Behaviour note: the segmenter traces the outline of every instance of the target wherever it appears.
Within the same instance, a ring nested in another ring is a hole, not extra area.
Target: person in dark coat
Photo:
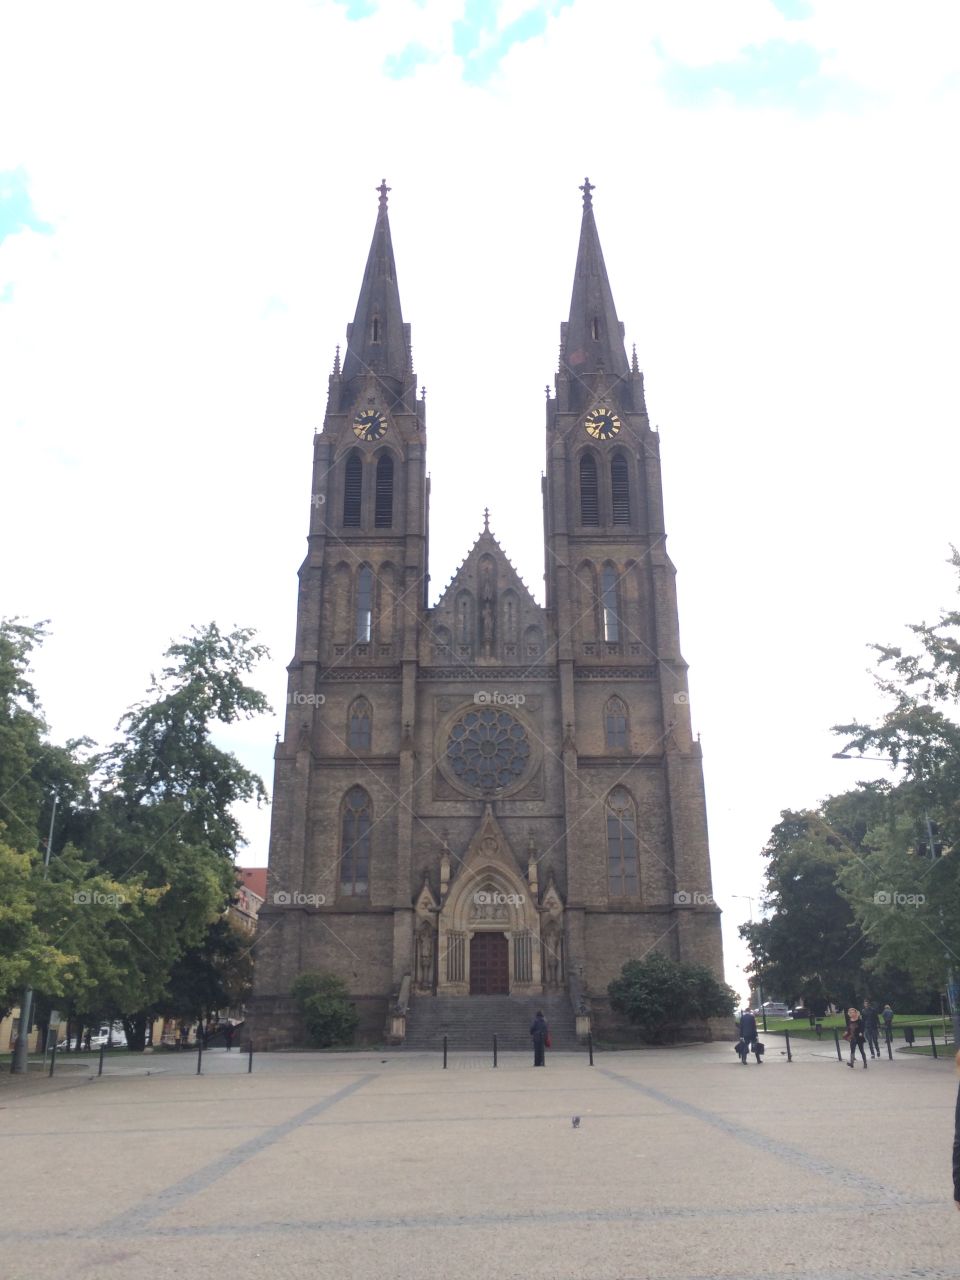
[[[850,1042],[850,1057],[848,1065],[853,1070],[855,1063],[855,1055],[858,1047],[862,1058],[864,1070],[868,1067],[864,1047],[864,1034],[862,1018],[859,1011],[852,1006],[847,1012],[847,1030]]]
[[[960,1088],[958,1094],[955,1112],[955,1131],[953,1149],[952,1162],[954,1193],[954,1198],[957,1209],[960,1210]],[[955,1057],[958,1070],[960,1070],[960,1050]]]
[[[862,1014],[863,1031],[870,1050],[871,1058],[880,1058],[879,1039],[879,1013],[870,1001],[865,999]]]
[[[545,1066],[545,1050],[548,1033],[548,1027],[542,1011],[538,1010],[530,1027],[530,1034],[533,1039],[534,1055],[534,1067],[541,1067]]]
[[[752,1045],[756,1043],[758,1038],[757,1025],[754,1014],[748,1009],[742,1011],[739,1026],[741,1048],[740,1055],[742,1064],[747,1066],[747,1059]],[[760,1063],[760,1056],[758,1052],[756,1056],[758,1064]]]
[[[232,1022],[228,1021],[224,1025],[223,1030],[225,1043],[227,1051],[231,1051],[236,1028]]]

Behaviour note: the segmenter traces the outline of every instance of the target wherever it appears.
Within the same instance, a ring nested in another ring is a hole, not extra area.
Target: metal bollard
[[[54,1075],[56,1056],[56,1038],[54,1038],[51,1054],[49,1073],[50,1078]]]
[[[497,1069],[498,1061],[497,1063],[498,1053],[497,1035],[493,1034],[493,1067]]]
[[[839,1033],[838,1029],[834,1026],[833,1030],[835,1041],[837,1055],[839,1063],[843,1061],[841,1051]]]
[[[99,1051],[98,1076],[101,1076],[103,1072],[103,1065],[105,1048],[105,1044],[101,1043]]]
[[[252,1039],[249,1044],[248,1059],[248,1074],[252,1073],[254,1047]]]
[[[592,1031],[588,1033],[588,1043],[589,1065],[594,1066]]]
[[[446,1035],[444,1035],[443,1040],[443,1069],[447,1069],[447,1060],[448,1040]]]
[[[792,1063],[792,1058],[789,1031],[785,1031],[786,1051],[787,1061]]]
[[[938,1058],[937,1046],[936,1042],[934,1029],[932,1025],[929,1027],[932,1050],[932,1054],[935,1060]]]
[[[198,1041],[198,1048],[197,1069],[196,1074],[199,1075],[202,1073],[202,1061],[203,1043],[201,1037]]]

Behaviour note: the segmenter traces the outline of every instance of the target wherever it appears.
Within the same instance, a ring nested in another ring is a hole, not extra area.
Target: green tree
[[[625,962],[619,977],[609,984],[608,991],[612,1009],[625,1016],[641,1030],[645,1039],[657,1044],[670,1039],[686,1024],[711,1018],[732,1016],[738,995],[727,985],[718,981],[710,970],[704,966],[676,962],[658,951],[651,951],[642,959]]]
[[[253,963],[250,936],[229,920],[229,916],[220,916],[209,925],[205,935],[198,945],[187,950],[175,963],[169,977],[163,1004],[156,1012],[172,1014],[193,1021],[207,1021],[215,1012],[241,1006],[249,996],[252,986]]]
[[[751,973],[761,979],[766,998],[777,996],[792,1005],[802,1000],[816,1009],[831,1000],[849,1003],[861,988],[865,957],[870,953],[867,938],[847,897],[842,893],[837,879],[844,864],[861,861],[868,830],[887,812],[889,801],[886,789],[872,784],[827,800],[818,810],[784,811],[762,853],[766,860],[763,908],[767,918],[739,927],[753,958]]]
[[[129,1047],[143,1048],[148,1014],[170,998],[169,979],[187,952],[200,946],[207,931],[226,908],[235,884],[234,857],[244,840],[232,808],[243,800],[265,800],[264,784],[231,754],[216,747],[211,738],[212,726],[258,715],[269,708],[263,695],[245,683],[244,676],[266,655],[265,647],[253,643],[251,630],[239,629],[226,635],[211,623],[171,646],[166,656],[172,660],[151,686],[150,697],[122,718],[123,738],[99,758],[100,786],[90,838],[98,866],[121,883],[136,884],[141,891],[151,890],[135,929],[116,919],[110,940],[123,947],[127,959],[126,980],[115,996],[114,1011],[125,1016]]]
[[[920,844],[929,845],[928,823],[937,829],[933,843],[954,854],[960,850],[960,725],[957,714],[960,703],[960,609],[943,609],[933,624],[921,623],[909,627],[917,642],[912,652],[897,646],[873,645],[879,659],[876,683],[889,702],[889,710],[873,725],[856,721],[833,728],[846,739],[844,751],[886,757],[903,766],[903,781],[890,791],[898,826],[875,837],[874,855],[859,872],[853,867],[843,880],[844,891],[875,946],[878,963],[885,959],[906,969],[915,982],[943,981],[947,967],[960,967],[960,859],[956,855],[922,862],[916,857]],[[874,892],[899,892],[906,898],[922,895],[923,903],[888,904],[873,901],[869,888],[874,883]],[[960,575],[960,552],[953,548],[950,562]],[[954,1008],[959,993],[951,982]]]
[[[301,974],[295,981],[290,994],[298,1001],[310,1042],[320,1048],[352,1042],[360,1018],[350,1001],[348,988],[343,980],[333,974],[312,971]]]

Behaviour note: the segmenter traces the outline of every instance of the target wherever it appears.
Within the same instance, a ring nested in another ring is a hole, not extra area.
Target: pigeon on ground
[[[575,1129],[579,1128],[580,1124],[581,1118],[580,1116],[573,1116],[572,1119],[572,1127]]]

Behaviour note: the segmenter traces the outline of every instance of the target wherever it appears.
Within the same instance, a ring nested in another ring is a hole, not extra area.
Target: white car
[[[791,1010],[786,1004],[777,1002],[765,1002],[761,1011],[769,1017],[786,1018],[792,1018],[793,1015]]]

